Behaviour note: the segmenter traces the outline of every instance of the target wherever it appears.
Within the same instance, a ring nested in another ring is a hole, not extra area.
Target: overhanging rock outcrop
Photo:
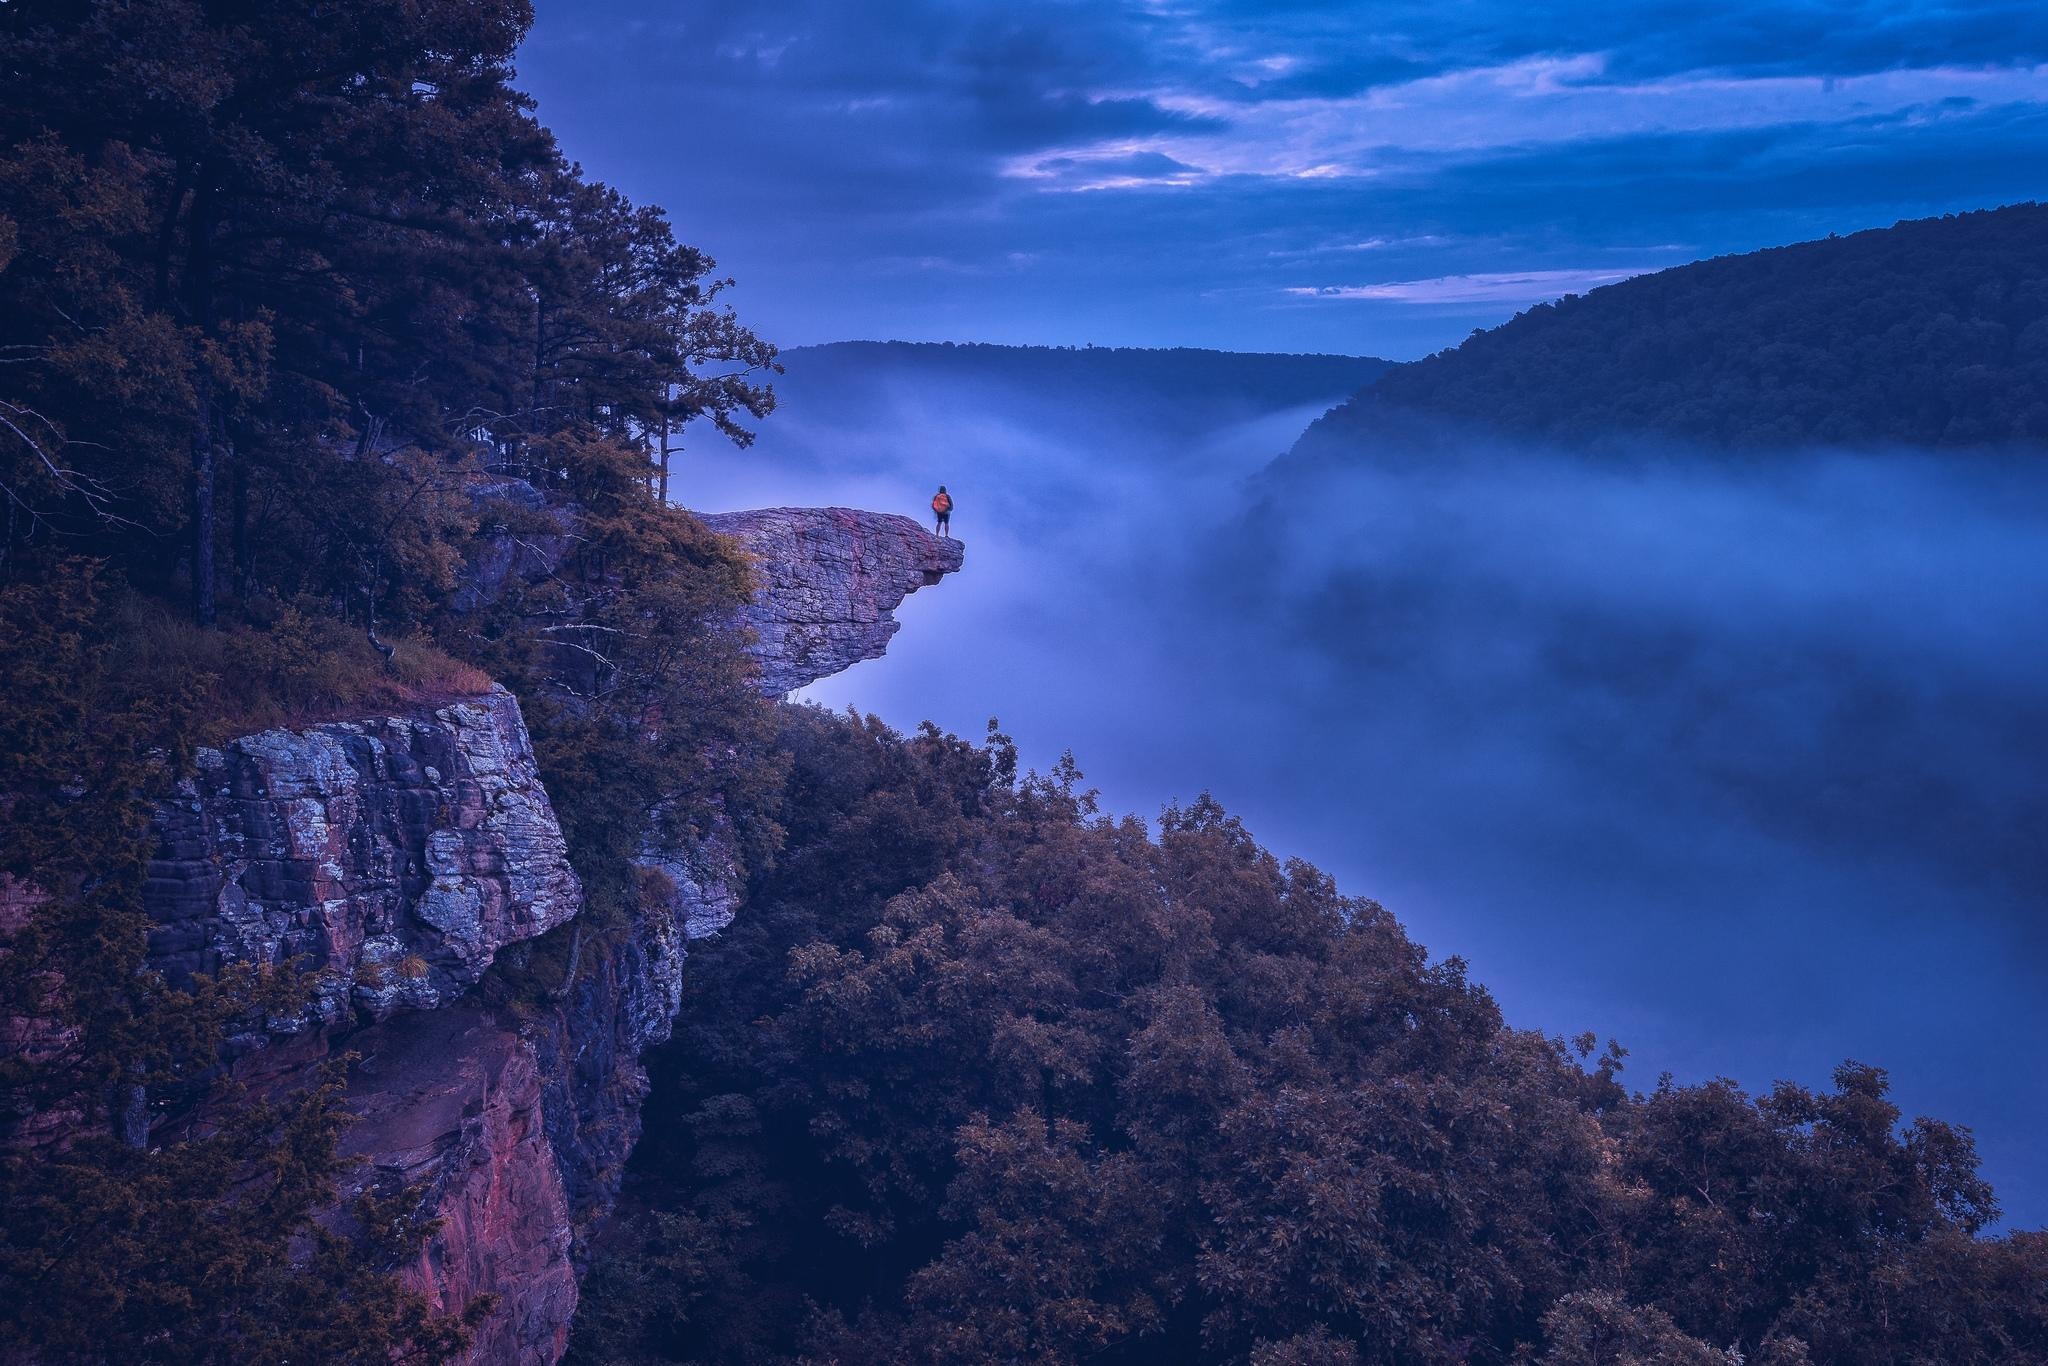
[[[837,673],[860,661],[881,657],[900,626],[893,613],[908,595],[963,567],[963,543],[933,535],[905,516],[842,508],[777,508],[697,516],[706,526],[737,541],[755,563],[761,582],[754,604],[741,614],[741,624],[751,632],[762,692],[776,697]]]

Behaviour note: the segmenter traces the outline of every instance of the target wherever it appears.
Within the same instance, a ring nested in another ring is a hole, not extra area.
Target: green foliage
[[[621,1235],[632,1240],[631,1246],[601,1260],[585,1279],[578,1335],[565,1359],[571,1366],[631,1366],[665,1359],[641,1344],[668,1340],[688,1330],[700,1305],[730,1299],[745,1288],[730,1275],[728,1247],[745,1231],[736,1212],[709,1220],[693,1214],[656,1210],[641,1213]],[[712,1283],[723,1272],[727,1284]]]
[[[1512,1031],[1455,959],[1432,963],[1379,905],[1344,897],[1312,866],[1279,863],[1211,799],[1165,812],[1157,830],[1098,815],[1071,762],[1021,780],[1004,736],[976,748],[929,728],[905,740],[870,720],[785,708],[784,854],[753,879],[747,916],[692,952],[693,983],[674,1044],[655,1057],[656,1088],[623,1219],[590,1278],[573,1342],[576,1360],[925,1362],[1640,1363],[2034,1361],[2048,1348],[2038,1236],[1978,1237],[1992,1210],[1965,1133],[1924,1119],[1902,1129],[1877,1070],[1846,1066],[1828,1093],[1787,1086],[1754,1100],[1724,1082],[1631,1096],[1617,1081],[1621,1055]]]
[[[1540,1360],[1543,1366],[1739,1366],[1744,1359],[1737,1354],[1724,1353],[1680,1332],[1668,1315],[1654,1308],[1633,1308],[1608,1292],[1591,1291],[1564,1296],[1544,1318],[1544,1329],[1549,1345]],[[1763,1359],[1785,1359],[1772,1353]]]
[[[88,562],[75,565],[46,593],[19,586],[0,590],[0,821],[0,871],[21,899],[0,955],[0,1020],[24,1020],[28,1043],[0,1059],[0,1082],[13,1115],[74,1106],[94,1115],[114,1105],[109,1092],[136,1080],[171,1079],[208,1027],[191,1000],[143,970],[148,921],[139,904],[147,854],[146,811],[137,796],[165,791],[172,777],[167,756],[183,749],[190,703],[174,693],[151,697],[114,668],[103,570]]]
[[[244,1096],[217,1074],[222,1038],[232,1025],[302,1006],[307,984],[290,971],[238,967],[175,989],[146,964],[148,921],[139,896],[148,861],[147,798],[163,795],[193,737],[194,693],[161,690],[162,678],[124,667],[134,639],[101,566],[85,562],[41,585],[0,588],[0,875],[17,908],[0,927],[0,1027],[9,1046],[0,1058],[0,1203],[9,1213],[0,1230],[0,1356],[48,1361],[221,1362],[259,1360],[383,1361],[398,1350],[439,1361],[459,1347],[467,1331],[400,1288],[388,1268],[424,1234],[388,1209],[365,1209],[359,1236],[341,1236],[314,1222],[334,1201],[338,1136],[347,1122],[338,1063],[314,1085],[276,1098]],[[178,1140],[149,1147],[164,1102],[205,1096],[204,1125]]]
[[[453,1356],[467,1340],[467,1327],[489,1304],[472,1305],[464,1319],[435,1316],[421,1296],[401,1288],[385,1268],[411,1253],[433,1230],[410,1219],[418,1195],[360,1202],[353,1236],[337,1234],[314,1220],[334,1200],[335,1143],[349,1119],[341,1103],[340,1060],[317,1083],[275,1102],[223,1095],[210,1110],[221,1119],[208,1135],[144,1151],[96,1136],[32,1163],[13,1158],[0,1163],[0,1191],[10,1215],[0,1246],[0,1282],[15,1293],[0,1333],[0,1354],[43,1361],[183,1363],[440,1361]]]
[[[283,0],[239,6],[19,0],[0,9],[0,62],[9,88],[37,96],[0,102],[0,485],[8,515],[0,575],[23,576],[53,543],[113,558],[138,582],[186,579],[204,624],[223,600],[265,586],[286,599],[321,598],[367,624],[415,621],[446,596],[472,523],[466,486],[479,461],[546,472],[537,443],[568,427],[590,428],[634,451],[645,481],[652,437],[701,416],[744,443],[740,419],[768,412],[775,353],[734,319],[708,256],[676,242],[664,216],[581,178],[510,85],[512,55],[531,18],[524,0],[376,0],[340,11]]]
[[[1301,450],[1333,453],[1382,446],[1416,416],[1513,437],[1574,445],[1640,445],[1645,437],[1758,450],[1803,445],[1994,446],[2048,441],[2048,206],[2026,205],[1903,223],[1892,228],[1691,264],[1535,307],[1449,351],[1391,372],[1304,437]]]
[[[732,548],[682,509],[657,503],[645,485],[645,456],[591,428],[579,426],[534,444],[532,451],[550,474],[543,487],[575,510],[573,545],[552,573],[535,583],[513,583],[499,602],[446,624],[451,641],[522,696],[544,778],[586,888],[586,931],[619,923],[640,898],[636,860],[649,853],[685,852],[716,833],[745,861],[767,861],[781,836],[767,810],[781,774],[772,741],[772,707],[750,686],[752,667],[729,623],[753,589],[749,569]]]
[[[639,895],[637,858],[686,851],[713,834],[762,867],[775,846],[778,775],[745,659],[722,626],[751,587],[731,548],[653,494],[678,430],[699,417],[740,443],[771,406],[775,351],[737,322],[706,254],[676,242],[665,216],[582,178],[511,86],[511,59],[532,17],[525,0],[369,0],[359,5],[13,0],[0,16],[0,801],[0,1183],[11,1214],[0,1240],[0,1295],[17,1304],[0,1357],[137,1361],[441,1359],[460,1345],[464,1324],[432,1316],[391,1274],[427,1236],[402,1198],[334,1216],[342,1096],[332,1080],[290,1094],[242,1096],[221,1083],[224,1038],[301,993],[294,973],[232,969],[176,989],[150,968],[142,895],[153,805],[169,797],[194,745],[257,728],[433,704],[504,679],[520,691],[591,907],[535,956],[552,990],[616,944]],[[572,548],[564,562],[454,610],[501,511],[479,494],[510,475],[541,491],[536,527]]]

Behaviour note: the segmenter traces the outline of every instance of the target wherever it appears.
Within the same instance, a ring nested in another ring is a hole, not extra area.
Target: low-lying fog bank
[[[905,728],[925,717],[972,736],[995,714],[1041,767],[1070,747],[1111,808],[1145,811],[1210,788],[1270,846],[1324,865],[1351,892],[1379,897],[1435,952],[1464,955],[1517,1023],[1554,1032],[1601,1031],[1632,1049],[1630,1080],[1727,1074],[1755,1088],[1782,1076],[1818,1083],[1846,1056],[1891,1068],[1903,1107],[1973,1126],[2013,1224],[2048,1219],[2048,1170],[2036,1143],[2048,1106],[2021,1057],[2048,1034],[2039,910],[2048,880],[2040,607],[2048,598],[2048,477],[1946,456],[1785,454],[1764,466],[1667,457],[1623,469],[1500,449],[1399,471],[1352,470],[1278,482],[1253,478],[1329,401],[1288,406],[1227,392],[1098,394],[920,380],[903,371],[854,396],[839,377],[807,383],[801,352],[754,452],[684,458],[677,497],[702,509],[827,501],[917,513],[940,481],[955,494],[968,571],[907,605],[891,655],[810,690],[814,701],[868,709]]]

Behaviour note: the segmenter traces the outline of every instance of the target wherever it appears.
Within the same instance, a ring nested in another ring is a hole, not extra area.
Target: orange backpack
[[[934,512],[942,515],[949,514],[952,509],[953,501],[948,493],[941,491],[934,495],[931,501],[931,506]]]

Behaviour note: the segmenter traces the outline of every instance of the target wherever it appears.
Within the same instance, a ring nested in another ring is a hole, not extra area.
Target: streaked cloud
[[[1426,153],[1446,160],[1613,136],[1713,132],[1791,125],[1970,119],[1985,105],[2025,104],[2048,98],[2048,67],[1906,69],[1841,78],[1817,75],[1745,77],[1704,74],[1637,82],[1609,80],[1607,54],[1581,54],[1436,75],[1341,98],[1276,99],[1249,103],[1173,90],[1145,91],[1139,102],[1187,120],[1187,125],[1109,144],[1114,156],[1160,155],[1182,164],[1190,177],[1367,178]],[[1021,154],[1005,163],[1006,174],[1035,179],[1040,164],[1084,158],[1102,149],[1079,145]]]
[[[1606,285],[1659,268],[1654,266],[1637,269],[1574,269],[1464,274],[1362,285],[1286,287],[1285,294],[1321,300],[1365,300],[1432,305],[1490,303],[1520,305],[1552,300]]]
[[[2031,0],[1734,0],[1713,9],[1648,3],[1379,0],[1365,8],[1307,0],[1063,0],[1025,8],[981,0],[792,0],[770,7],[723,7],[704,0],[544,0],[521,70],[572,156],[638,198],[667,204],[682,230],[742,280],[736,302],[769,334],[793,342],[852,336],[1223,345],[1422,354],[1495,320],[1577,272],[1636,268],[2039,195],[2048,152],[2048,7]],[[1313,296],[1350,300],[1349,308],[1303,308]]]
[[[1197,168],[1159,151],[1121,145],[1075,152],[1070,155],[1036,158],[1014,164],[1004,172],[1013,177],[1041,182],[1042,188],[1066,191],[1078,191],[1192,185],[1203,173]]]

